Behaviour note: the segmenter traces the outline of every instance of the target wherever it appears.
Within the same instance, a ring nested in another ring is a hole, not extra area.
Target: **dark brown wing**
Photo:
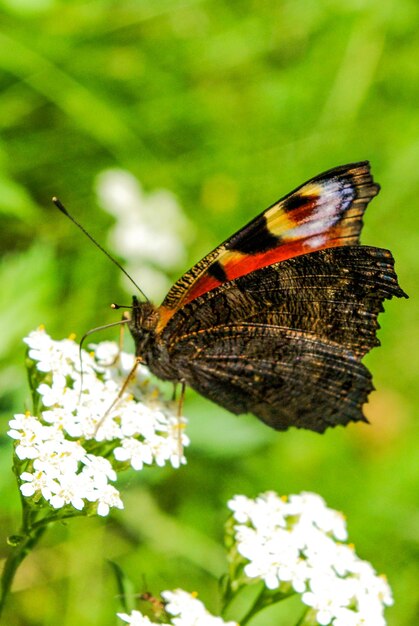
[[[361,357],[379,343],[375,333],[378,327],[377,316],[383,309],[383,301],[394,296],[401,297],[405,295],[398,284],[392,255],[389,251],[367,246],[347,246],[323,250],[293,258],[261,269],[224,284],[200,297],[181,308],[168,323],[161,335],[169,349],[183,337],[205,329],[245,322],[269,324],[310,333],[314,338],[329,340],[353,351],[354,355]]]
[[[200,332],[192,338],[185,338],[177,347],[183,355],[187,352],[187,363],[182,362],[186,382],[199,393],[236,414],[252,413],[270,426],[278,430],[285,430],[290,426],[322,432],[328,427],[364,419],[362,407],[373,387],[370,374],[365,366],[356,359],[351,352],[330,342],[318,340],[306,332],[294,331],[276,326],[245,324],[221,327]]]
[[[188,384],[202,394],[235,413],[251,412],[274,428],[284,429],[291,425],[322,431],[328,426],[364,419],[361,408],[372,388],[371,376],[359,360],[366,352],[379,343],[376,337],[377,317],[386,298],[406,296],[398,285],[391,253],[385,250],[362,246],[345,247],[317,251],[266,267],[227,283],[197,298],[180,309],[167,324],[160,337],[167,350],[171,365]]]

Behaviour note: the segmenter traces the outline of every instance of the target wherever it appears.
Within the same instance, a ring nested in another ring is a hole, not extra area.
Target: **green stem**
[[[314,626],[318,623],[314,613],[312,609],[308,608],[309,609],[305,610],[300,619],[297,623],[296,626]]]
[[[20,533],[16,538],[16,542],[11,545],[11,550],[5,562],[4,568],[1,576],[0,587],[0,619],[7,598],[11,589],[15,575],[19,566],[25,558],[32,550],[39,541],[49,525],[55,522],[73,518],[84,513],[72,510],[68,512],[58,511],[37,519],[40,512],[29,507],[22,496],[22,525]]]
[[[245,626],[252,618],[255,615],[259,612],[260,608],[255,609],[254,607],[244,618],[241,619],[240,624],[241,626]]]
[[[8,556],[5,563],[1,578],[0,611],[0,618],[4,608],[6,600],[8,596],[17,570],[20,564],[38,542],[46,529],[47,525],[46,524],[21,537],[21,540],[13,547]]]
[[[240,625],[244,626],[258,613],[265,608],[280,601],[284,600],[296,593],[292,588],[290,591],[283,593],[278,593],[271,596],[266,596],[263,589],[262,590],[257,601],[249,611],[240,621]]]
[[[257,605],[253,606],[251,610],[241,619],[240,624],[241,626],[245,626],[251,619],[265,607],[264,605],[256,604]]]

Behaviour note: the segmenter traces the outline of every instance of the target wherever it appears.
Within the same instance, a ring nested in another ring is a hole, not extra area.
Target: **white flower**
[[[236,622],[225,622],[222,618],[211,615],[207,610],[202,602],[196,598],[196,594],[189,593],[180,589],[172,591],[163,591],[161,595],[165,601],[165,610],[167,614],[172,616],[171,621],[174,626],[238,626]]]
[[[44,471],[55,476],[64,475],[68,475],[76,472],[80,463],[85,459],[86,451],[80,442],[65,439],[63,432],[51,426],[49,429],[51,433],[51,437],[40,445],[38,455],[33,464],[35,469]]]
[[[192,228],[173,194],[165,190],[159,190],[149,194],[145,194],[138,180],[129,172],[121,170],[109,170],[102,173],[98,178],[97,190],[102,206],[118,220],[112,237],[114,242],[114,249],[122,254],[126,259],[149,259],[161,266],[171,269],[185,261],[185,250],[179,236],[189,234]]]
[[[245,574],[251,578],[263,578],[267,587],[270,589],[278,588],[281,580],[290,581],[290,576],[284,573],[284,568],[288,568],[292,564],[297,564],[299,560],[299,553],[298,546],[294,544],[290,533],[285,529],[277,528],[274,535],[265,537],[262,542],[257,535],[249,535],[244,539],[243,528],[238,544],[238,550],[249,562],[245,567]]]
[[[82,371],[80,365],[79,346],[72,340],[54,341],[41,329],[30,334],[25,340],[29,347],[29,354],[37,371],[39,383],[36,390],[41,406],[39,417],[28,414],[17,414],[10,422],[9,436],[15,439],[15,455],[26,463],[20,477],[22,495],[38,499],[42,496],[54,508],[69,506],[81,511],[87,503],[96,504],[98,515],[107,515],[111,508],[123,508],[119,492],[111,483],[116,481],[117,461],[129,461],[134,469],[139,470],[144,464],[161,466],[169,462],[173,467],[186,462],[182,448],[188,444],[188,439],[179,428],[184,426],[185,420],[176,418],[170,405],[163,401],[157,388],[150,382],[146,368],[140,366],[129,389],[119,397],[120,390],[134,362],[134,356],[119,352],[118,345],[108,341],[92,347],[92,353],[82,352]]]
[[[7,434],[18,442],[15,448],[16,455],[21,459],[36,459],[39,453],[39,446],[45,439],[45,426],[35,417],[28,413],[26,414],[17,414],[9,423],[10,429]]]
[[[30,359],[37,362],[37,369],[42,372],[55,372],[64,377],[74,372],[76,362],[78,362],[78,347],[72,339],[67,339],[60,342],[55,342],[50,339],[42,327],[37,330],[32,332],[23,340],[29,347],[28,355]]]
[[[97,191],[102,207],[116,218],[116,223],[110,234],[112,248],[127,261],[127,269],[131,276],[140,283],[145,292],[156,298],[161,297],[167,290],[169,283],[165,273],[184,266],[186,259],[186,250],[185,243],[191,239],[192,227],[174,195],[166,190],[158,190],[148,194],[144,192],[139,181],[129,172],[122,170],[107,170],[100,174],[97,181]]]
[[[377,576],[375,570],[369,562],[358,559],[355,563],[352,570],[354,574],[358,577],[359,581],[366,593],[372,596],[375,596],[386,605],[389,606],[393,604],[393,599],[391,590],[384,576]]]
[[[123,509],[123,504],[118,491],[116,488],[109,484],[99,491],[95,499],[98,504],[97,512],[99,516],[104,516],[108,515],[111,508]]]
[[[251,499],[243,495],[236,495],[229,501],[228,501],[227,505],[234,514],[234,519],[241,524],[245,524],[246,522],[250,521],[250,511],[257,506]]]
[[[116,614],[119,618],[132,626],[148,626],[153,624],[147,616],[142,615],[139,611],[133,610],[131,614],[121,613]],[[159,622],[163,626],[170,626],[170,625]]]
[[[106,486],[108,480],[115,481],[118,477],[109,460],[103,457],[90,454],[86,454],[83,460],[84,468],[83,466],[82,473],[86,476],[92,477],[93,488],[99,489]]]
[[[332,622],[333,626],[385,626],[385,620],[375,618],[371,621],[366,620],[365,616],[364,616],[357,611],[345,608],[338,608],[335,612],[335,616]]]
[[[39,386],[37,390],[38,394],[42,397],[43,405],[46,407],[54,407],[54,405],[61,404],[63,403],[63,397],[67,390],[66,381],[66,377],[59,374],[55,374],[51,385],[43,383]]]
[[[45,500],[49,500],[52,496],[52,489],[54,486],[53,479],[46,474],[41,470],[33,473],[23,472],[20,476],[22,483],[20,487],[21,493],[26,497],[31,497],[38,493],[39,493],[43,496]]]
[[[280,527],[286,528],[286,515],[290,516],[289,509],[289,505],[286,499],[279,498],[275,492],[266,492],[255,499],[254,501],[244,496],[236,496],[228,502],[229,508],[234,511],[234,518],[239,522],[244,523],[248,522],[256,529],[263,529],[263,532],[268,533],[273,529]]]
[[[163,422],[167,420],[161,412],[143,404],[137,403],[128,403],[125,408],[121,417],[121,432],[124,437],[130,437],[140,435],[146,439],[148,439],[154,435],[156,430],[160,428],[161,419],[163,418]]]
[[[52,507],[57,509],[69,504],[74,508],[78,510],[82,510],[85,504],[82,495],[84,492],[83,477],[78,474],[71,474],[73,475],[61,476],[59,481],[54,479],[51,490],[52,494],[49,500]]]
[[[158,621],[163,626],[240,626],[235,622],[225,622],[222,618],[211,615],[207,610],[202,602],[196,598],[196,594],[189,593],[180,589],[172,591],[163,591],[161,595],[164,601],[164,605],[165,611],[170,620],[168,624]],[[133,610],[130,614],[122,613],[117,614],[122,620],[133,626],[148,626],[155,622],[151,622],[148,617],[142,615],[141,612]]]
[[[296,495],[290,495],[288,507],[289,515],[293,513],[300,516],[299,524],[303,525],[307,523],[308,527],[314,525],[320,530],[331,534],[337,539],[343,541],[347,539],[347,532],[345,519],[342,513],[327,507],[324,500],[317,494],[306,492]]]
[[[119,346],[114,342],[108,341],[104,341],[97,345],[94,344],[89,346],[94,352],[95,358],[98,364],[103,367],[111,366],[115,364],[119,357],[120,351]],[[134,358],[132,355],[132,365]]]
[[[319,624],[324,625],[329,624],[335,615],[337,610],[350,605],[354,596],[355,589],[352,581],[338,578],[331,573],[327,574],[316,573],[310,580],[310,590],[302,594],[302,600],[305,604],[314,608],[317,614],[316,618]]]
[[[313,609],[317,622],[322,625],[349,626],[365,624],[377,626],[384,624],[383,615],[384,606],[392,603],[391,591],[385,579],[378,577],[372,566],[367,562],[360,560],[351,546],[340,542],[347,538],[345,519],[342,514],[327,507],[323,499],[316,494],[306,493],[283,498],[272,492],[267,492],[252,500],[243,496],[235,496],[228,504],[233,513],[235,545],[230,558],[237,559],[236,550],[243,559],[243,571],[248,578],[261,578],[269,590],[279,589],[285,591],[290,583],[294,590],[302,595],[302,601]]]
[[[129,461],[134,470],[141,470],[144,464],[151,464],[153,459],[152,451],[149,445],[137,440],[133,438],[126,438],[122,441],[122,445],[118,447],[114,450],[114,455],[117,460],[122,462]]]

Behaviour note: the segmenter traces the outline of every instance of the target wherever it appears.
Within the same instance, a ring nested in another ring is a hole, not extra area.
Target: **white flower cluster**
[[[377,575],[371,564],[358,558],[352,546],[341,542],[347,539],[346,525],[342,514],[328,507],[318,494],[308,493],[282,498],[273,492],[267,492],[253,500],[241,495],[234,497],[228,504],[233,513],[235,546],[239,553],[247,561],[243,571],[248,578],[261,578],[268,589],[286,591],[291,588],[302,595],[302,601],[312,609],[318,624],[338,626],[381,626],[386,623],[383,616],[384,606],[393,604],[391,591],[385,579]]]
[[[225,622],[222,618],[211,615],[207,610],[202,602],[195,597],[197,595],[179,589],[172,591],[164,591],[161,595],[164,601],[164,610],[170,622],[168,623],[158,622],[163,626],[238,626],[237,622]],[[139,611],[134,610],[129,615],[125,613],[119,613],[118,616],[124,621],[133,626],[148,626],[153,623],[150,619]]]
[[[36,371],[35,377],[38,383],[36,393],[41,405],[39,417],[29,413],[15,415],[10,422],[9,436],[15,440],[15,452],[20,461],[27,461],[21,476],[21,491],[24,496],[37,498],[41,496],[57,509],[69,504],[80,511],[88,503],[96,503],[98,515],[107,515],[112,507],[123,508],[119,492],[110,482],[116,480],[115,466],[128,463],[136,470],[141,470],[144,465],[156,464],[162,466],[169,461],[174,468],[186,462],[182,451],[189,441],[183,432],[184,418],[180,420],[162,400],[157,389],[150,383],[147,369],[139,365],[129,393],[125,393],[115,402],[125,379],[134,364],[134,356],[119,352],[117,344],[107,341],[93,347],[91,354],[83,350],[80,363],[79,346],[71,339],[53,341],[43,329],[32,332],[24,341],[29,347],[28,355]]]
[[[126,260],[126,270],[141,286],[144,291],[153,299],[159,299],[165,294],[170,286],[166,272],[172,273],[176,268],[183,268],[187,259],[185,244],[191,240],[193,228],[173,193],[164,189],[157,190],[147,194],[143,190],[139,181],[126,170],[110,169],[101,173],[97,180],[97,192],[100,202],[104,209],[116,218],[116,223],[110,234],[110,243],[113,250]]]

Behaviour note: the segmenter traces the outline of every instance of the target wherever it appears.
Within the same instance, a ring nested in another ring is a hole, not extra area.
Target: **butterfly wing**
[[[205,293],[214,289],[222,284],[259,269],[289,258],[326,248],[358,244],[363,214],[368,203],[378,192],[380,188],[372,180],[368,161],[337,167],[310,180],[271,206],[204,258],[179,279],[170,290],[160,308],[161,320],[160,330],[177,310]]]
[[[328,426],[363,419],[362,406],[372,388],[371,376],[359,359],[378,342],[376,337],[377,317],[386,298],[406,296],[398,285],[391,253],[385,250],[364,246],[343,246],[321,250],[273,264],[223,284],[182,306],[168,322],[159,338],[167,351],[171,366],[185,382],[202,394],[235,413],[251,412],[273,427],[282,430],[292,425],[308,428],[321,432]]]
[[[350,350],[358,359],[379,343],[376,334],[378,327],[377,316],[383,309],[383,301],[394,296],[406,296],[398,284],[394,266],[394,259],[389,251],[369,246],[346,246],[338,248],[331,248],[296,257],[261,269],[224,284],[202,295],[179,309],[166,326],[161,336],[167,346],[177,343],[184,337],[216,327],[240,323],[273,325],[305,332],[320,340],[331,341]]]
[[[187,383],[204,396],[236,414],[252,413],[267,424],[278,430],[285,430],[290,426],[323,432],[327,427],[365,419],[361,409],[373,387],[370,374],[365,366],[354,358],[351,352],[331,342],[314,338],[311,333],[291,330],[278,326],[258,324],[235,325],[210,329],[194,337],[192,347],[187,339],[189,356]]]

